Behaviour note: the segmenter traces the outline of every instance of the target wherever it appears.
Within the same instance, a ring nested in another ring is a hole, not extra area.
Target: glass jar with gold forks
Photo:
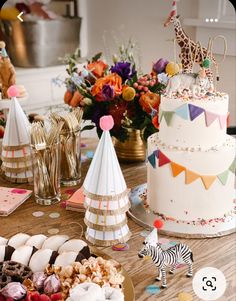
[[[81,125],[83,112],[80,108],[76,108],[70,112],[61,112],[61,114],[57,113],[51,113],[50,117],[51,123],[59,127],[62,122],[63,124],[60,131],[61,159],[61,184],[67,186],[74,186],[80,184],[81,172],[81,147],[80,149]]]
[[[80,141],[81,133],[80,129],[78,129],[74,131],[65,129],[61,131],[60,135],[61,147],[61,184],[67,186],[74,186],[79,184],[80,183],[81,175],[81,154]]]
[[[53,125],[48,133],[43,123],[37,122],[32,125],[31,130],[31,151],[33,158],[34,191],[36,202],[43,205],[50,205],[60,201],[60,142],[58,130],[60,131],[63,123],[58,126]]]

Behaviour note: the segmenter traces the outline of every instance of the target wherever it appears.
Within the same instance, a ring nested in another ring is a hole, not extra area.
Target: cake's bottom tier
[[[234,212],[234,188],[235,176],[234,172],[235,148],[235,139],[230,138],[232,143],[223,147],[219,151],[196,152],[190,152],[175,150],[169,150],[155,144],[149,140],[148,149],[148,154],[149,160],[148,164],[147,201],[152,211],[163,218],[170,221],[174,221],[181,224],[202,225],[214,222],[220,223],[231,217]]]

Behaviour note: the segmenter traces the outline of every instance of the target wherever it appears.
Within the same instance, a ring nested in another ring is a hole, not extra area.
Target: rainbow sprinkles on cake
[[[220,92],[215,88],[212,67],[214,58],[210,46],[204,49],[200,43],[195,43],[200,48],[191,50],[192,40],[188,37],[188,43],[180,44],[176,35],[177,43],[182,46],[180,56],[182,65],[185,64],[182,73],[177,74],[170,77],[165,93],[161,98],[159,110],[159,131],[148,138],[147,193],[147,202],[152,212],[165,220],[163,230],[176,234],[206,236],[216,236],[230,233],[234,231],[236,222],[235,217],[235,160],[236,142],[234,138],[226,134],[229,101],[229,97],[227,93]],[[176,26],[180,24],[176,13],[173,9],[168,20]],[[196,62],[194,50],[202,52],[201,60]],[[199,69],[197,73],[192,73],[193,62],[198,63]],[[186,57],[189,57],[189,68],[186,68]],[[189,44],[190,48],[185,48],[184,44]]]

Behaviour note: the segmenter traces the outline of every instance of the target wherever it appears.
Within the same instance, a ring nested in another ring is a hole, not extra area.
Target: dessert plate
[[[135,301],[135,297],[133,284],[131,279],[126,270],[121,266],[121,270],[120,272],[124,277],[124,282],[122,283],[122,287],[125,299],[125,301]],[[101,257],[107,260],[112,259],[116,260],[116,258],[114,258],[108,255],[102,251],[93,246],[89,245],[89,249],[92,256],[97,257]],[[57,250],[59,250],[61,246],[65,243],[65,239],[73,239],[77,238],[74,236],[70,236],[72,237],[67,236],[64,240],[62,244],[58,245],[57,246]],[[30,235],[24,233],[20,233],[25,237],[21,238],[27,240],[30,238]],[[6,245],[8,241],[9,240],[2,237],[2,245]],[[23,241],[22,243],[21,241],[20,246],[24,245]],[[45,236],[44,241],[46,237],[46,236],[42,235],[42,234],[38,236]],[[17,248],[17,244],[13,247]],[[48,236],[52,238],[54,236]],[[39,247],[40,251],[41,247]]]

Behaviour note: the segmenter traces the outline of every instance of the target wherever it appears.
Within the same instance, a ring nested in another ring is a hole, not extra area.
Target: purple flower
[[[115,95],[115,92],[113,87],[107,84],[105,84],[102,88],[102,95],[104,99],[104,101],[109,101],[113,99],[114,99]]]
[[[153,71],[154,71],[159,74],[160,73],[164,72],[165,69],[167,64],[168,64],[168,61],[165,59],[162,58],[160,59],[155,63],[153,65]]]
[[[97,129],[99,126],[99,122],[101,117],[105,115],[106,115],[106,113],[103,107],[102,109],[100,105],[98,105],[96,106],[95,107],[93,111],[93,114],[91,119],[94,124],[95,122]]]
[[[123,82],[125,82],[128,78],[128,80],[132,78],[136,73],[134,66],[131,69],[131,63],[127,62],[118,62],[113,66],[112,66],[110,70],[113,72],[111,73],[116,73],[121,77]]]

